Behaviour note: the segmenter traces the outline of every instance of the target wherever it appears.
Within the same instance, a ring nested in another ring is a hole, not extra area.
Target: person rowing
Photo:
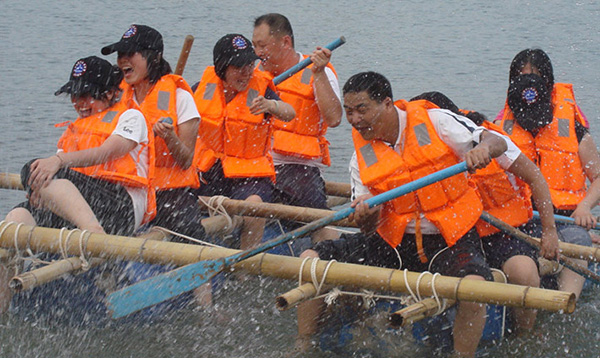
[[[576,102],[571,84],[555,83],[552,65],[548,56],[542,49],[526,49],[516,55],[510,65],[507,97],[503,110],[499,113],[497,122],[527,157],[537,165],[548,183],[555,214],[570,216],[575,219],[575,224],[556,223],[562,241],[591,247],[592,241],[589,231],[598,221],[590,211],[600,200],[600,159],[595,142],[589,132],[587,119]],[[549,281],[548,286],[580,295],[585,279],[569,269],[563,269],[555,282]],[[581,265],[588,266],[585,260],[575,260]],[[590,183],[589,187],[586,183],[586,178]]]
[[[427,271],[474,280],[494,280],[481,248],[481,241],[474,227],[482,211],[481,201],[465,175],[459,174],[372,209],[364,203],[367,198],[465,160],[470,171],[486,167],[493,158],[503,155],[507,148],[505,139],[467,121],[461,121],[450,113],[428,102],[409,102],[402,100],[394,102],[390,83],[383,75],[373,72],[363,72],[353,76],[344,84],[343,93],[346,116],[353,129],[355,152],[350,164],[351,180],[354,196],[352,205],[357,211],[349,218],[356,221],[362,232],[354,234],[344,234],[337,240],[318,242],[313,248],[302,253],[301,257],[311,257],[421,272]],[[474,356],[485,325],[485,306],[477,303],[460,301],[454,324],[454,351],[461,356]],[[306,349],[317,330],[323,303],[318,299],[301,304],[298,309],[298,333],[297,348]]]
[[[330,166],[329,143],[325,137],[328,127],[336,127],[341,123],[342,111],[337,75],[330,61],[332,52],[326,48],[318,47],[309,55],[304,55],[296,51],[294,47],[295,40],[292,27],[287,17],[276,13],[268,13],[255,18],[252,40],[256,53],[261,60],[260,69],[272,77],[276,77],[309,56],[313,64],[276,86],[282,100],[293,105],[297,115],[292,121],[286,122],[275,119],[274,124],[272,154],[276,172],[276,201],[284,204],[322,209],[328,209],[324,182],[320,170]],[[337,233],[320,230],[311,236],[315,241],[338,237]]]
[[[194,97],[202,119],[198,133],[199,142],[197,147],[196,164],[201,174],[203,183],[196,194],[204,196],[222,195],[235,199],[262,202],[271,202],[275,173],[271,151],[272,118],[288,121],[295,117],[295,112],[292,106],[282,101],[276,93],[272,80],[263,73],[254,68],[257,57],[250,41],[241,34],[227,34],[217,41],[213,50],[213,65],[206,68],[194,92]],[[261,243],[264,230],[265,219],[245,217],[239,247],[246,249]]]
[[[118,41],[101,49],[102,54],[107,55],[117,52],[117,64],[124,71],[123,92],[123,101],[143,113],[156,138],[154,154],[157,166],[151,176],[151,182],[156,190],[157,202],[157,214],[151,225],[161,226],[194,238],[201,239],[205,237],[205,232],[200,222],[203,216],[192,190],[199,187],[198,175],[193,164],[193,159],[200,116],[195,105],[190,87],[182,77],[173,74],[170,65],[165,59],[162,35],[154,28],[144,25],[132,24]]]
[[[411,99],[411,101],[426,100],[452,112],[458,116],[466,116],[476,124],[496,133],[502,133],[508,146],[505,153],[492,161],[486,168],[478,170],[470,176],[480,195],[484,211],[512,226],[526,232],[534,232],[539,222],[532,220],[532,197],[542,219],[542,249],[538,250],[522,240],[508,235],[480,219],[475,226],[481,239],[486,259],[491,267],[502,270],[506,275],[509,283],[533,287],[540,287],[540,276],[538,272],[538,255],[550,260],[556,260],[558,252],[558,236],[555,225],[551,198],[548,186],[538,167],[528,159],[514,143],[503,134],[501,129],[486,119],[480,112],[461,110],[446,96],[439,92],[427,92]],[[537,310],[519,309],[512,309],[517,334],[526,334],[532,330],[536,321]]]

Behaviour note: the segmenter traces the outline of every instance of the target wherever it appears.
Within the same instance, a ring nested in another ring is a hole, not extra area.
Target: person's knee
[[[537,267],[532,258],[522,255],[512,256],[509,260],[507,260],[503,266],[503,270],[507,276],[510,283],[525,285],[535,287],[539,287],[540,282],[540,278]]]
[[[319,255],[317,251],[312,249],[307,249],[301,253],[299,257],[302,258],[319,258]]]
[[[261,202],[263,201],[261,197],[258,195],[255,194],[253,195],[248,196],[245,200],[251,202]]]
[[[24,208],[20,207],[12,210],[8,213],[5,219],[8,222],[13,222],[22,223],[33,226],[36,225],[35,220],[29,210]]]

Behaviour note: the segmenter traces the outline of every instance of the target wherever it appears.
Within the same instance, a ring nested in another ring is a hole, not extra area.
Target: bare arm
[[[340,100],[334,91],[329,80],[325,69],[331,58],[331,51],[325,48],[318,47],[310,56],[313,63],[312,69],[314,81],[314,89],[318,107],[322,117],[329,127],[336,127],[341,123],[342,113],[342,108]]]
[[[542,224],[542,233],[540,254],[547,259],[553,259],[557,256],[559,251],[558,246],[558,236],[555,223],[553,207],[548,186],[541,172],[537,166],[522,153],[521,153],[508,170],[529,185],[532,191],[532,197],[536,207],[539,211]]]
[[[371,194],[366,194],[361,196],[356,199],[351,203],[351,207],[355,208],[355,212],[350,215],[348,219],[350,221],[354,221],[360,228],[362,233],[366,235],[370,235],[376,232],[378,226],[381,218],[381,206],[377,206],[372,208],[369,208],[365,201],[374,196]]]
[[[192,163],[195,149],[196,141],[198,134],[199,118],[194,118],[178,125],[178,133],[175,133],[173,125],[161,122],[158,122],[152,127],[156,135],[164,139],[171,154],[179,166],[183,169],[188,169]]]
[[[473,173],[477,169],[485,168],[491,161],[491,159],[499,156],[507,150],[507,145],[504,139],[487,131],[483,131],[480,138],[480,143],[468,152],[466,153],[465,158],[470,173]]]
[[[47,186],[59,169],[65,167],[86,167],[101,164],[121,157],[127,154],[137,146],[136,142],[132,140],[124,138],[118,135],[111,135],[98,147],[67,153],[62,152],[54,156],[37,160],[31,165],[31,173],[28,183],[34,191],[40,188]]]
[[[296,114],[294,108],[289,104],[285,102],[278,100],[271,100],[267,99],[263,96],[259,96],[254,99],[250,108],[250,112],[255,115],[263,113],[269,113],[274,116],[274,117],[283,121],[288,122],[295,118]]]
[[[579,146],[579,156],[584,168],[585,173],[591,183],[587,190],[586,196],[578,205],[576,209],[571,216],[575,219],[575,223],[588,229],[591,229],[597,222],[596,218],[592,215],[591,210],[600,200],[600,176],[600,156],[593,139],[590,134],[585,134]]]

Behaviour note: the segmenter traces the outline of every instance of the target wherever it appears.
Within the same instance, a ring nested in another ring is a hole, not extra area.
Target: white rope
[[[317,289],[316,294],[317,295],[319,295],[324,283],[325,283],[326,279],[326,277],[330,268],[334,262],[338,262],[335,260],[330,260],[327,264],[325,269],[323,273],[321,282],[319,282],[316,273],[316,269],[319,258],[315,258],[312,262],[311,267],[311,276],[313,283]]]
[[[303,269],[307,261],[311,259],[311,257],[305,257],[302,262],[299,271],[299,277],[298,286],[301,286],[303,281]]]
[[[202,197],[198,196],[198,199],[207,207],[209,212],[209,216],[212,217],[218,214],[223,216],[226,218],[228,227],[232,227],[233,221],[230,215],[228,214],[223,205],[224,200],[228,199],[227,197],[219,195],[210,197],[208,201],[205,201]]]
[[[404,269],[406,270],[403,270],[405,286],[406,286],[407,290],[415,303],[419,301],[408,283],[408,269]]]
[[[182,234],[168,229],[163,227],[157,226],[152,227],[154,228],[170,234],[178,237],[183,238],[192,242],[207,246],[214,247],[223,247],[212,243],[201,240]]]
[[[84,271],[85,271],[89,270],[90,266],[89,262],[85,256],[85,251],[83,245],[83,238],[87,233],[86,244],[86,249],[87,247],[87,242],[92,233],[87,230],[83,230],[80,235],[79,238],[79,243],[80,255],[79,257],[82,263],[80,268]]]
[[[420,282],[422,278],[428,274],[433,275],[432,273],[428,271],[423,271],[425,272],[421,272],[418,277],[416,283],[416,294],[418,298],[418,301],[422,301],[422,298],[420,292]]]

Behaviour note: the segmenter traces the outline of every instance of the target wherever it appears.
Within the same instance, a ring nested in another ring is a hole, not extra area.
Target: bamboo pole
[[[350,198],[351,194],[351,188],[350,184],[346,183],[332,182],[325,181],[325,191],[327,195]]]
[[[327,206],[328,208],[332,208],[346,204],[350,202],[350,199],[346,197],[332,196],[328,196],[327,199]]]
[[[435,280],[435,289],[439,297],[517,307],[541,309],[557,312],[573,313],[575,306],[575,295],[572,293],[452,277],[438,276]],[[230,256],[240,251],[237,250],[141,239],[130,237],[96,234],[92,234],[87,237],[84,247],[88,248],[85,255],[111,259],[121,259],[158,264],[173,264],[180,266],[203,260],[214,260]],[[424,297],[433,295],[431,275],[426,275],[419,280],[421,274],[361,265],[334,262],[329,266],[327,278],[322,276],[329,261],[319,261],[316,265],[316,276],[324,280],[324,284],[359,287],[377,291],[404,293],[408,292],[407,285],[414,291],[418,289]],[[0,247],[15,247],[15,241],[19,249],[29,246],[33,251],[60,252],[58,240],[60,230],[40,227],[22,226],[16,234],[17,225],[3,222],[0,226]],[[252,274],[264,275],[286,279],[297,280],[303,259],[262,253],[235,264],[232,269],[243,269]],[[79,246],[75,239],[62,244],[67,253],[73,255],[79,255]],[[311,277],[311,262],[307,262],[302,270],[303,277]]]
[[[19,174],[9,173],[0,173],[0,188],[5,189],[20,190],[24,190],[23,185],[22,187],[20,176]]]
[[[311,222],[328,216],[335,212],[329,210],[292,206],[280,204],[250,202],[243,200],[237,200],[225,198],[221,203],[229,215],[254,216],[268,218],[280,219],[304,222]],[[344,219],[336,223],[337,226],[356,227],[355,223]],[[208,203],[209,197],[202,197],[203,201]],[[201,199],[198,204],[204,205]]]
[[[447,299],[444,306],[441,309],[437,300],[431,296],[420,301],[403,308],[395,312],[390,315],[390,326],[393,328],[405,327],[418,321],[438,314],[456,304],[456,300],[451,299]],[[507,282],[506,277],[500,270],[492,270],[495,282],[505,283]]]
[[[283,294],[276,297],[276,307],[281,311],[286,310],[302,302],[315,297],[316,295],[316,289],[313,283],[305,283]]]

